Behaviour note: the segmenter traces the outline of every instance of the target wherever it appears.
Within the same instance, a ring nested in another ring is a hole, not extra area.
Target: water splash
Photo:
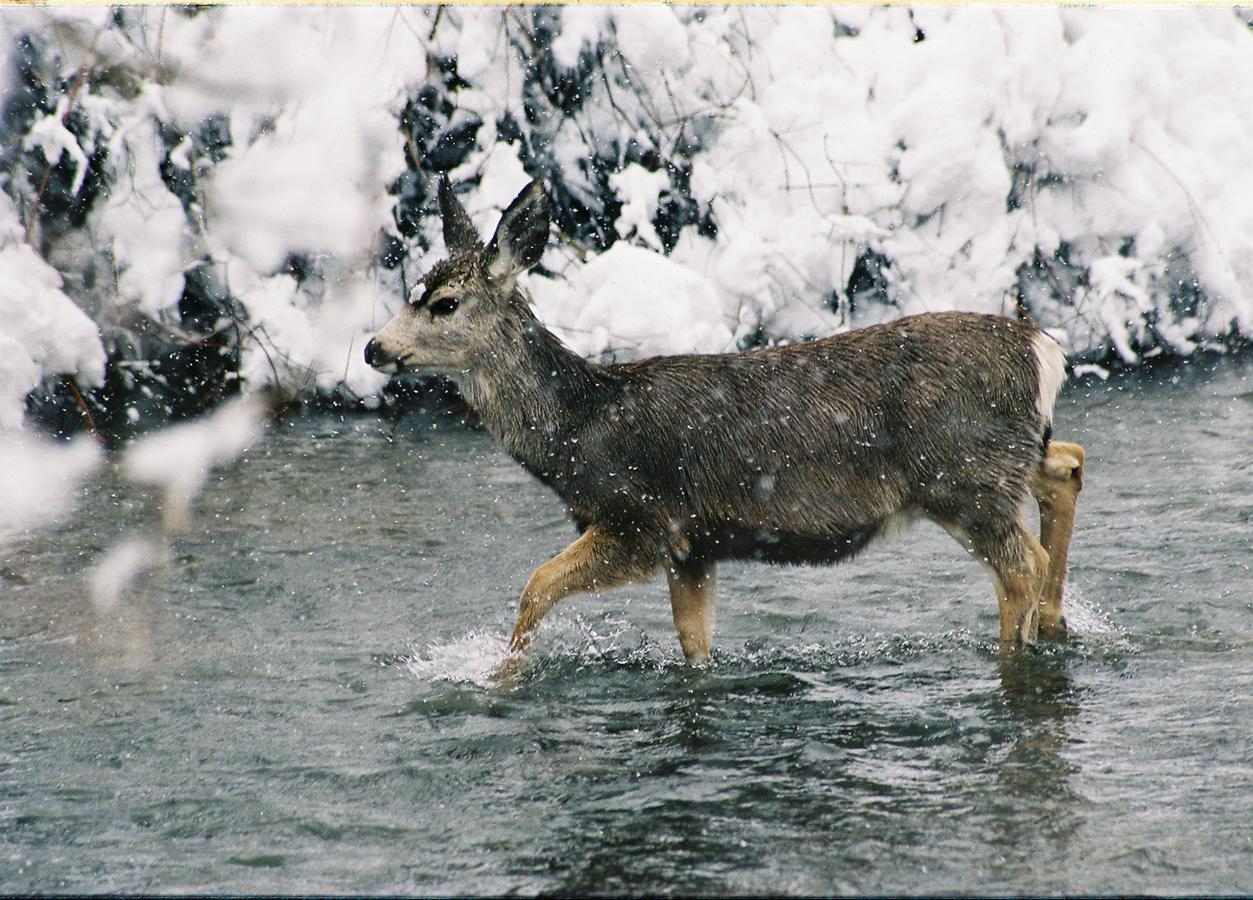
[[[1099,637],[1116,638],[1125,636],[1124,630],[1114,623],[1095,601],[1087,598],[1072,584],[1067,584],[1064,597],[1063,606],[1065,619],[1071,634],[1080,637]]]
[[[420,680],[473,684],[484,687],[492,685],[494,675],[509,656],[508,641],[502,632],[491,632],[479,630],[446,641],[427,644],[424,649],[416,649],[404,662],[405,669]]]
[[[725,641],[716,646],[706,673],[725,675],[781,668],[803,672],[854,669],[867,666],[910,664],[924,658],[946,659],[973,654],[996,656],[996,637],[976,629],[961,628],[931,633],[897,634],[881,633],[855,634],[832,640],[802,642],[756,638],[740,643]],[[600,616],[560,616],[545,624],[537,643],[522,664],[528,681],[543,681],[587,670],[627,669],[654,672],[687,670],[680,653],[666,641],[660,641],[625,618],[608,614]],[[422,681],[497,686],[496,674],[509,656],[506,626],[495,630],[476,630],[457,637],[415,646],[401,661],[405,671]],[[1072,636],[1087,644],[1089,652],[1103,652],[1122,645],[1127,634],[1094,602],[1068,586],[1065,609]]]
[[[626,619],[611,615],[589,619],[582,615],[558,617],[545,624],[535,646],[522,663],[530,679],[568,673],[591,667],[665,668],[669,665],[682,666],[682,658],[677,652],[671,653]],[[497,686],[496,675],[509,656],[507,628],[503,626],[498,630],[474,630],[461,636],[414,647],[401,662],[407,672],[422,681],[472,684],[484,687]]]

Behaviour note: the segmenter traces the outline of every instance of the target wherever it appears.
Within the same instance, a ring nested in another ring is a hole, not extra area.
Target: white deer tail
[[[1031,339],[1037,362],[1037,407],[1045,427],[1051,426],[1055,399],[1065,378],[1065,354],[1057,341],[1041,330]]]

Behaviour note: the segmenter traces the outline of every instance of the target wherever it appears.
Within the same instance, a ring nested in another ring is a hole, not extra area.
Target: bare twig
[[[806,162],[777,131],[771,129],[770,133],[781,148],[781,156],[784,149],[793,156],[804,171],[806,182],[806,188],[811,200],[811,204],[816,212],[822,215],[823,211],[819,206],[813,189],[814,185],[811,173]],[[790,171],[784,156],[785,176],[785,189],[791,190]]]
[[[513,20],[527,43],[532,63],[538,56],[538,48],[533,35],[528,27],[522,19],[516,7],[511,6],[506,9],[506,18]]]
[[[1138,147],[1174,181],[1184,195],[1195,223],[1199,232],[1206,234],[1217,248],[1221,246],[1218,242],[1206,219],[1202,214],[1199,206],[1188,187],[1169,165],[1134,136],[1130,139],[1130,143]]]
[[[444,3],[437,6],[435,15],[432,21],[431,27],[428,36],[427,40],[434,40],[445,9]]]
[[[62,377],[62,382],[69,390],[73,397],[81,415],[85,430],[103,446],[107,446],[107,441],[98,429],[93,416],[73,376],[65,373]]]

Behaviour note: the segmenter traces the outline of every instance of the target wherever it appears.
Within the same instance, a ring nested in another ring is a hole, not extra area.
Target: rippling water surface
[[[715,664],[699,672],[681,666],[663,581],[567,601],[548,623],[516,688],[490,686],[526,574],[575,536],[557,501],[479,433],[310,418],[279,425],[247,459],[214,478],[170,567],[120,610],[99,618],[89,605],[84,572],[115,539],[151,519],[151,501],[115,478],[97,482],[77,521],[14,549],[0,562],[0,891],[837,893],[841,892],[1253,892],[1253,548],[1253,366],[1227,361],[1072,386],[1059,402],[1057,435],[1084,443],[1090,461],[1072,558],[1071,641],[1002,665],[995,656],[996,605],[984,575],[941,531],[922,526],[836,569],[723,566]]]

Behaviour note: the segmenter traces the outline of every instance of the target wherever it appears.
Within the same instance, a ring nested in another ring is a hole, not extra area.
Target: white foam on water
[[[612,615],[589,618],[578,614],[557,616],[545,624],[536,644],[520,662],[519,671],[524,668],[534,676],[554,670],[577,669],[587,665],[664,668],[670,665],[681,665],[681,654],[667,652],[626,619]],[[471,684],[487,687],[498,685],[497,672],[510,657],[507,627],[499,630],[475,630],[458,637],[412,646],[411,654],[403,663],[406,671],[421,680]]]
[[[1072,585],[1066,585],[1063,603],[1063,614],[1070,633],[1077,636],[1120,636],[1124,634],[1123,629],[1117,626],[1095,602],[1086,598]]]
[[[509,656],[508,640],[501,632],[474,631],[447,641],[430,643],[422,649],[415,648],[412,656],[405,661],[407,671],[422,681],[443,681],[474,684],[485,687],[492,685],[494,675]]]
[[[593,617],[560,616],[546,624],[541,639],[521,663],[532,677],[591,666],[654,669],[685,668],[681,654],[665,643],[660,643],[624,618],[613,616]],[[878,661],[903,660],[936,653],[947,654],[958,649],[984,646],[994,651],[996,638],[963,628],[931,634],[899,635],[854,635],[843,640],[810,642],[797,645],[770,642],[762,646],[751,640],[746,644],[715,647],[713,668],[746,666],[750,668],[805,662],[817,665],[856,666]],[[499,669],[510,658],[506,628],[498,630],[475,630],[457,637],[412,646],[411,654],[403,662],[404,670],[421,681],[496,686]],[[1117,642],[1126,633],[1093,601],[1068,584],[1064,609],[1071,636]]]

